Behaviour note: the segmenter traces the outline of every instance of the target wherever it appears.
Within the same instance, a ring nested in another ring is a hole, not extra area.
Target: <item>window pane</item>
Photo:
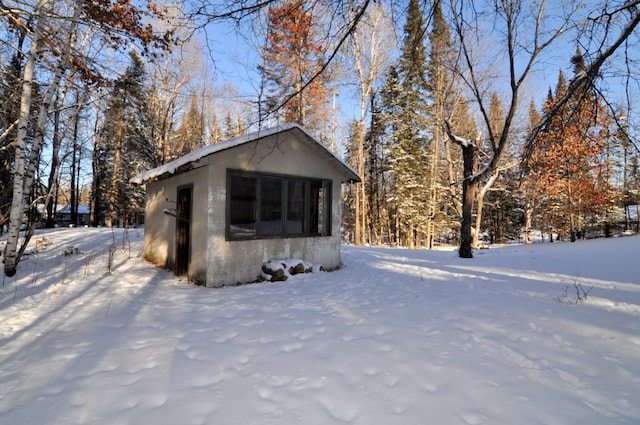
[[[303,181],[291,180],[288,183],[287,212],[287,225],[286,234],[303,234],[304,226],[305,183]]]
[[[316,234],[320,233],[319,231],[320,213],[321,215],[320,204],[320,195],[322,188],[322,182],[313,181],[310,185],[310,196],[309,211],[310,223],[309,234]]]
[[[277,235],[282,233],[282,179],[262,177],[261,181],[260,214],[260,235]]]
[[[312,181],[310,184],[309,218],[309,234],[330,235],[330,181]]]
[[[254,236],[256,233],[256,218],[257,196],[257,177],[238,175],[230,175],[229,190],[230,203],[229,218],[229,235],[236,237]]]

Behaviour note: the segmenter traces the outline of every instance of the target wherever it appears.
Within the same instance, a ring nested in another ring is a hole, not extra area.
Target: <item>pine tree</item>
[[[231,112],[227,111],[226,116],[225,114],[224,126],[225,128],[224,135],[226,139],[230,139],[235,137],[239,135],[236,131],[236,126],[232,117]]]
[[[398,85],[400,89],[396,96],[392,122],[390,154],[390,163],[394,196],[397,209],[396,213],[397,227],[401,243],[410,247],[416,246],[427,233],[427,210],[430,201],[428,179],[430,170],[429,163],[427,127],[426,116],[427,118],[426,54],[425,38],[426,32],[425,22],[417,0],[410,0],[404,31],[404,38],[398,65]]]
[[[224,136],[219,124],[219,119],[218,115],[214,113],[212,117],[211,121],[209,125],[210,143],[214,144],[222,141]]]
[[[432,136],[430,156],[431,166],[428,178],[429,201],[427,207],[427,244],[429,248],[433,247],[434,239],[437,232],[444,233],[446,226],[446,215],[441,212],[446,209],[446,197],[443,192],[450,186],[442,183],[447,181],[447,168],[454,164],[447,164],[446,137],[441,126],[445,119],[451,119],[455,105],[456,78],[453,69],[455,58],[450,28],[445,20],[440,0],[435,0],[433,7],[432,25],[429,34],[430,53],[427,68],[427,91],[431,104],[429,130]],[[441,170],[441,161],[446,168]]]
[[[190,99],[190,105],[189,109],[183,118],[181,125],[178,130],[176,152],[174,153],[176,157],[182,156],[205,145],[204,138],[204,126],[202,114],[199,107],[197,95],[192,92]]]
[[[278,6],[270,7],[268,13],[268,23],[267,42],[262,52],[262,64],[260,68],[264,75],[267,89],[266,109],[268,113],[276,113],[288,122],[295,122],[308,128],[322,138],[327,118],[328,90],[326,86],[327,72],[320,74],[324,60],[324,50],[318,40],[316,25],[312,13],[305,8],[306,2],[302,0],[290,0]]]
[[[369,234],[371,238],[370,242],[380,245],[391,240],[390,206],[387,202],[389,189],[388,180],[388,150],[385,143],[385,127],[382,109],[376,102],[376,98],[372,95],[371,102],[371,121],[369,129],[365,135],[364,144],[364,169],[368,178],[364,181],[366,201],[368,208],[368,214]]]
[[[388,237],[393,244],[399,244],[400,240],[398,224],[399,220],[397,215],[398,199],[395,195],[394,172],[391,164],[393,160],[392,155],[393,135],[398,127],[397,117],[399,116],[400,108],[399,101],[401,89],[399,81],[399,77],[396,65],[391,65],[385,77],[384,83],[380,90],[379,101],[379,105],[376,109],[376,131],[383,139],[381,149],[386,153],[385,170],[385,174],[387,178],[385,182],[387,191],[385,195],[384,202],[388,218]]]
[[[9,209],[12,197],[13,175],[13,164],[14,148],[11,142],[15,137],[16,132],[15,123],[18,117],[19,107],[19,78],[22,68],[21,55],[14,54],[8,64],[4,66],[0,91],[0,102],[2,105],[2,110],[0,114],[0,131],[4,136],[0,141],[0,235],[2,235],[3,229],[9,217]]]
[[[98,178],[101,185],[101,199],[96,199],[109,212],[104,219],[108,226],[122,225],[135,223],[144,208],[144,193],[142,188],[128,184],[129,179],[145,169],[153,167],[157,163],[158,157],[157,147],[147,133],[149,116],[149,93],[145,84],[146,75],[142,58],[133,50],[130,54],[130,65],[122,75],[115,81],[105,114],[104,123],[100,133],[101,143],[98,152],[102,173]]]

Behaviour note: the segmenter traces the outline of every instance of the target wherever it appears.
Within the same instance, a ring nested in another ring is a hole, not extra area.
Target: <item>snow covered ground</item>
[[[0,289],[0,424],[196,424],[361,424],[365,425],[546,424],[640,424],[640,237],[494,248],[477,252],[473,260],[458,259],[455,252],[343,247],[343,270],[299,275],[283,282],[219,289],[196,287],[144,262],[140,257],[143,236],[140,230],[62,229],[36,234],[41,250],[23,259],[16,278],[5,278]],[[566,288],[569,299],[575,295],[574,283],[591,290],[585,302],[573,305],[559,302]],[[112,274],[108,274],[109,247],[114,239],[118,249],[113,254]]]

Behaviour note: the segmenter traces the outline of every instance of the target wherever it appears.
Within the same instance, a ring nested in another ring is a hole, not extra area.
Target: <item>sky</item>
[[[37,231],[14,279],[2,277],[0,289],[0,423],[52,425],[69,424],[113,425],[146,423],[174,425],[231,424],[323,425],[456,424],[633,425],[640,423],[640,278],[637,265],[640,236],[568,242],[496,246],[476,252],[474,259],[459,259],[453,246],[436,251],[342,246],[343,269],[292,276],[287,281],[215,289],[195,286],[141,259],[144,229],[65,228]],[[578,303],[576,285],[589,295]]]
[[[230,81],[238,86],[244,98],[256,96],[259,77],[256,71],[258,63],[258,43],[254,40],[247,22],[237,27],[230,25],[207,26],[207,43],[211,53],[211,59],[215,60],[215,74],[219,81]],[[523,89],[520,97],[523,119],[526,120],[527,107],[532,99],[539,107],[547,95],[549,89],[553,89],[557,83],[558,75],[561,69],[569,79],[573,72],[570,60],[574,54],[577,44],[577,35],[568,32],[550,49],[539,59]],[[508,100],[508,92],[507,65],[503,57],[504,50],[496,40],[501,30],[490,19],[480,16],[480,24],[485,32],[479,53],[486,55],[486,60],[495,62],[493,72],[503,73],[498,79],[494,79],[490,91],[498,90],[505,105]],[[353,85],[339,87],[339,96],[337,100],[338,111],[342,125],[346,126],[359,116],[357,101],[358,96]],[[623,80],[614,78],[609,74],[601,85],[608,90],[611,96],[610,100],[616,103],[624,103],[626,87]],[[405,18],[401,11],[396,15],[398,30],[401,34]],[[559,4],[553,3],[548,6],[549,14],[561,13]],[[593,50],[594,46],[583,37],[580,41],[583,48]],[[632,102],[637,97],[638,89],[637,84],[631,84]],[[523,12],[524,19],[529,15]],[[629,119],[636,120],[633,114]]]

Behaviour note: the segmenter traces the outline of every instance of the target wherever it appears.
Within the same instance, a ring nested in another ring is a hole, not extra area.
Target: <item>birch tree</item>
[[[356,170],[361,177],[362,182],[356,190],[355,203],[355,228],[354,243],[359,244],[372,243],[371,234],[366,235],[370,225],[368,221],[370,207],[367,201],[366,190],[378,176],[368,174],[365,170],[365,131],[368,106],[373,98],[376,82],[380,80],[390,60],[391,50],[396,41],[395,30],[386,5],[382,3],[375,3],[363,17],[361,23],[351,35],[345,50],[345,57],[348,68],[353,70],[357,76],[358,108],[358,126],[353,127],[358,130],[354,132],[352,141],[355,145],[355,156],[354,161]]]
[[[106,39],[113,47],[118,48],[130,41],[140,42],[147,51],[154,48],[166,47],[170,40],[170,34],[164,35],[155,34],[152,27],[144,22],[145,15],[151,18],[160,17],[163,13],[152,3],[147,4],[147,9],[140,9],[129,3],[122,2],[114,4],[107,0],[98,0],[94,2],[38,0],[33,3],[15,1],[0,3],[0,16],[26,37],[22,51],[24,62],[20,77],[20,104],[17,122],[17,132],[14,142],[14,167],[13,188],[8,226],[8,234],[3,257],[5,275],[9,277],[16,275],[17,266],[32,232],[32,227],[19,248],[18,234],[25,214],[29,209],[34,178],[47,131],[47,121],[54,99],[62,81],[71,70],[78,71],[86,81],[99,82],[101,78],[98,65],[79,54],[78,36],[81,31],[94,31],[96,39]],[[37,106],[32,102],[35,86],[44,87]],[[30,122],[31,115],[36,117],[35,123]]]

